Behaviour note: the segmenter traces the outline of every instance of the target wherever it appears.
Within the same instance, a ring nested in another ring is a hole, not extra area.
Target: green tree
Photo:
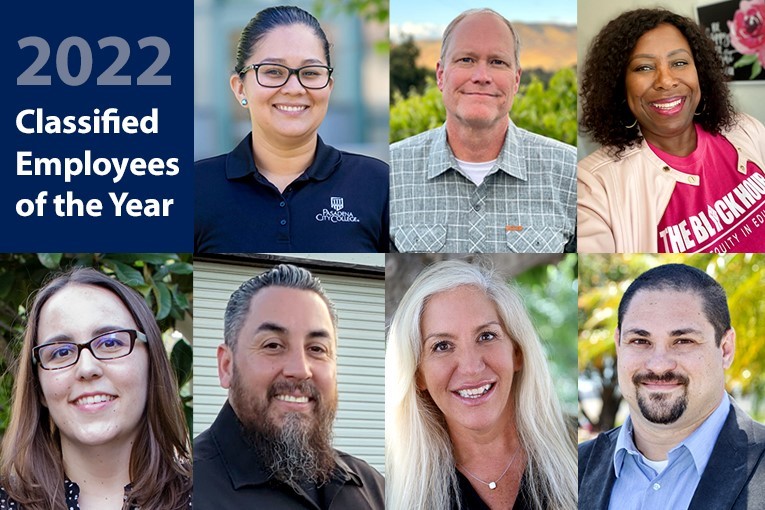
[[[726,389],[735,396],[749,399],[755,417],[763,418],[765,387],[765,351],[762,340],[765,336],[765,323],[756,319],[765,313],[765,303],[761,298],[761,290],[765,284],[765,256],[758,254],[719,255],[713,254],[681,255],[580,255],[579,323],[578,355],[580,376],[596,383],[603,407],[598,417],[583,413],[582,417],[594,431],[606,430],[614,426],[616,415],[621,399],[617,386],[615,346],[613,336],[616,327],[618,305],[625,290],[638,275],[655,266],[667,263],[684,263],[704,270],[726,289],[731,315],[731,322],[736,332],[736,352],[732,366],[726,373]]]
[[[420,52],[411,36],[400,44],[391,47],[390,56],[390,100],[393,104],[397,92],[402,97],[407,98],[411,90],[421,94],[426,84],[426,77],[430,74],[428,70],[417,66],[416,62]]]
[[[27,253],[23,254],[0,254],[0,359],[0,431],[1,436],[8,424],[13,381],[13,366],[18,357],[27,318],[27,309],[31,295],[42,286],[52,273],[75,267],[93,267],[113,277],[139,292],[153,311],[161,330],[170,339],[169,333],[175,330],[177,323],[192,315],[191,295],[193,291],[191,254],[168,254],[136,253],[132,254],[84,253]],[[178,380],[187,421],[191,426],[192,410],[192,400],[190,384],[192,372],[192,347],[183,337],[174,341],[170,350],[170,359]]]

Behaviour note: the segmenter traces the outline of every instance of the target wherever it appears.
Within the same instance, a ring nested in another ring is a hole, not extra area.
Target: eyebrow
[[[432,337],[447,338],[452,338],[454,335],[444,332],[435,332],[437,333],[432,333],[423,338],[422,342],[423,344],[430,340]],[[499,326],[501,329],[502,325],[497,321],[492,320],[478,326],[474,328],[474,332],[477,332],[490,326]]]
[[[102,335],[113,331],[129,329],[135,329],[137,328],[109,325],[101,326],[95,329],[91,333],[91,337],[86,340],[87,341]],[[37,345],[42,345],[59,342],[79,343],[74,341],[73,337],[67,334],[58,334]]]
[[[286,334],[289,330],[287,328],[278,324],[270,322],[264,322],[257,327],[255,334],[262,332],[270,332],[282,334]],[[332,335],[325,329],[317,329],[309,332],[307,336],[309,338],[324,338],[331,339]]]
[[[693,328],[681,328],[669,332],[669,336],[672,337],[684,336],[689,334],[704,335],[700,330]],[[648,337],[652,337],[651,333],[646,330],[639,328],[631,328],[631,329],[624,331],[622,335],[628,335],[633,334],[639,336]]]
[[[687,50],[683,48],[679,48],[671,51],[667,54],[668,58],[674,56],[680,53],[685,53],[692,57],[692,54]],[[654,59],[658,57],[653,54],[648,54],[642,53],[634,55],[630,58],[630,62],[633,60],[640,58],[645,58]]]
[[[285,59],[273,57],[265,57],[259,64],[270,63],[275,63],[284,65],[287,61]],[[315,64],[325,65],[322,60],[317,59],[313,58],[303,59],[300,65]]]

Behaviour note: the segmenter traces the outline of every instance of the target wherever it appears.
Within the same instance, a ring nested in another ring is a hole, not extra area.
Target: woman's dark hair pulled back
[[[316,18],[308,12],[296,6],[274,6],[262,10],[253,17],[242,31],[237,48],[234,72],[239,74],[261,40],[272,30],[279,27],[297,24],[303,24],[310,28],[320,40],[323,47],[327,65],[331,67],[330,54],[330,45],[325,33]]]

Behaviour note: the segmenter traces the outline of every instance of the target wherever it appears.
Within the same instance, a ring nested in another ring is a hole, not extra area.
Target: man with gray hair
[[[436,67],[437,84],[442,93],[446,116],[445,125],[391,145],[390,207],[391,249],[404,252],[551,252],[576,251],[576,151],[572,146],[517,128],[508,116],[520,84],[519,39],[510,22],[492,9],[474,9],[461,13],[444,31],[440,58]]]
[[[193,505],[196,510],[211,510],[221,508],[337,509],[384,509],[383,477],[364,461],[334,449],[332,445],[332,427],[337,408],[336,354],[337,314],[334,305],[324,291],[319,280],[303,268],[281,264],[243,283],[231,296],[224,317],[224,342],[217,350],[220,385],[229,390],[229,397],[212,426],[194,440],[195,483]]]

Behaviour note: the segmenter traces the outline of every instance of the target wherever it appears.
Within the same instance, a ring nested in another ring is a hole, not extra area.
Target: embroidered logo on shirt
[[[324,209],[318,214],[316,216],[316,221],[329,221],[333,223],[344,222],[361,222],[353,213],[346,211],[342,211],[344,204],[343,197],[330,197],[330,207],[335,210]]]

